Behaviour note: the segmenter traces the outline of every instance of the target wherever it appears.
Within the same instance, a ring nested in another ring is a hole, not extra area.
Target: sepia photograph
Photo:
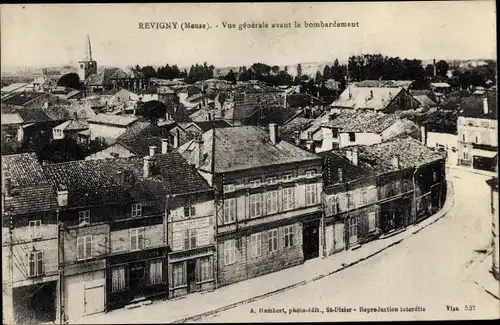
[[[479,320],[500,318],[500,255],[499,251],[496,2],[492,0],[445,1],[226,3],[0,4],[2,235],[2,324],[129,324]]]

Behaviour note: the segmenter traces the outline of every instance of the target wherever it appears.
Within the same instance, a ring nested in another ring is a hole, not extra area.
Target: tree
[[[279,71],[280,71],[280,67],[276,65],[275,65],[273,66],[272,66],[271,70],[274,75],[278,75]]]
[[[424,70],[424,73],[427,78],[432,78],[434,75],[434,66],[432,64],[428,64],[428,66],[427,64]]]
[[[236,76],[232,69],[231,69],[228,74],[224,77],[224,79],[231,83],[236,84],[237,80],[236,81]]]
[[[157,73],[155,69],[151,66],[143,66],[141,70],[144,75],[148,78],[153,78],[157,77]]]
[[[296,74],[298,78],[299,77],[302,75],[302,67],[300,63],[297,65],[296,72],[298,73]]]
[[[149,101],[145,103],[142,103],[138,105],[137,114],[142,116],[148,120],[153,124],[156,124],[158,120],[166,115],[167,109],[166,105],[161,102],[154,100],[153,101]]]
[[[315,83],[316,81],[317,83],[322,81],[323,79],[323,77],[320,71],[318,70],[316,73],[315,79]]]
[[[437,75],[444,77],[446,76],[447,72],[449,69],[449,65],[446,61],[442,60],[440,60],[440,61],[436,63],[436,71]]]
[[[64,75],[58,80],[57,85],[57,86],[61,86],[76,89],[81,89],[81,83],[78,74],[74,73],[69,73]]]

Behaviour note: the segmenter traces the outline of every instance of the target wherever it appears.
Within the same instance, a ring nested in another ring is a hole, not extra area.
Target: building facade
[[[58,237],[57,212],[58,208],[56,198],[51,186],[43,174],[42,167],[33,153],[2,156],[2,241],[3,273],[2,279],[4,308],[4,321],[10,323],[27,323],[57,321],[58,291]]]
[[[305,260],[320,256],[322,238],[320,230],[322,182],[321,178],[322,168],[321,158],[280,140],[275,125],[271,125],[269,134],[255,127],[235,127],[214,129],[204,133],[200,139],[190,141],[179,148],[179,152],[189,161],[194,164],[215,189],[217,258],[217,285],[222,286],[303,263]],[[251,152],[255,159],[249,160],[243,157],[224,157],[230,152]]]
[[[462,103],[462,109],[459,113],[457,124],[458,158],[458,165],[480,169],[494,171],[497,165],[498,134],[496,94],[492,93],[488,93],[485,97],[470,97]]]

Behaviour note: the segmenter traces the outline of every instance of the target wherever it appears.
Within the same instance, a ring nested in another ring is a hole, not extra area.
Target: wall
[[[195,210],[195,216],[189,217],[184,216],[184,205],[175,208],[170,210],[170,225],[168,242],[173,251],[181,251],[185,249],[184,244],[184,239],[186,235],[186,231],[196,229],[198,234],[196,241],[196,247],[211,245],[215,243],[215,221],[214,223],[215,208],[213,199],[192,204]]]
[[[34,251],[43,251],[42,255],[43,263],[42,275],[46,277],[57,274],[58,266],[58,254],[57,231],[56,217],[55,213],[47,213],[18,216],[13,217],[12,244],[13,242],[12,253],[13,255],[12,264],[14,286],[33,284],[29,276],[29,252]],[[3,269],[7,280],[8,276],[7,262],[10,255],[10,245],[9,227],[2,227],[2,250],[5,263]],[[40,220],[43,222],[36,232],[40,235],[32,239],[32,230],[29,226],[29,220]],[[4,216],[4,225],[8,225],[8,219]]]
[[[144,229],[144,250],[158,247],[165,246],[165,230],[163,224],[155,224],[157,225],[145,226]],[[123,253],[130,252],[130,243],[131,245],[130,236],[130,230],[131,228],[121,230],[111,231],[110,238],[110,244],[111,254]]]
[[[114,141],[119,136],[125,132],[126,131],[126,127],[121,127],[105,125],[97,124],[93,123],[89,123],[90,137],[91,140],[93,140],[97,137],[101,137],[105,139],[110,143]]]
[[[120,158],[126,158],[131,157],[136,155],[127,149],[120,144],[116,143],[98,152],[92,154],[86,157],[85,156],[85,160],[101,159]],[[119,156],[113,156],[112,153],[114,153],[118,155]]]
[[[429,147],[434,148],[438,146],[439,145],[450,148],[457,148],[457,135],[445,133],[429,132],[427,132],[427,138],[426,145]]]
[[[224,241],[218,242],[218,267],[219,285],[226,285],[246,279],[266,274],[277,271],[303,263],[302,238],[302,225],[299,221],[291,224],[294,228],[294,246],[287,248],[284,247],[284,232],[283,227],[268,226],[252,233],[261,233],[261,255],[254,258],[252,254],[251,235],[251,231],[237,239],[236,250],[235,263],[229,265],[225,265],[224,254]],[[274,252],[269,253],[268,230],[278,229],[278,250]]]
[[[352,145],[370,145],[380,143],[382,142],[382,139],[380,135],[373,133],[355,133],[355,141],[353,142],[352,143],[349,139],[349,133],[345,132],[346,133],[343,132],[338,134],[340,139],[339,144],[340,147],[344,147]]]
[[[403,89],[384,110],[385,113],[391,113],[400,110],[404,110],[415,109],[419,107],[420,103],[414,98],[408,92],[404,90]]]
[[[106,256],[109,252],[109,225],[105,224],[99,225],[92,225],[80,227],[74,227],[64,232],[63,238],[64,242],[63,252],[64,250],[64,260],[65,265],[82,262],[77,260],[77,238],[81,236],[92,235],[92,259]]]

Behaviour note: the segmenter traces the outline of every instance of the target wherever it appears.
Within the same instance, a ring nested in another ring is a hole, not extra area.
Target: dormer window
[[[31,235],[32,239],[39,239],[41,236],[41,231],[40,233],[41,225],[41,220],[33,220],[29,221],[29,226],[31,231]]]
[[[83,211],[79,211],[79,224],[89,224],[90,222],[90,210],[87,210]]]
[[[286,182],[292,181],[292,174],[287,174],[283,175],[283,181]]]
[[[267,184],[270,185],[272,185],[277,184],[278,180],[277,181],[277,177],[269,177],[267,180]]]
[[[315,176],[316,174],[315,170],[309,170],[311,171],[306,171],[305,175],[307,178],[311,178]]]
[[[255,188],[260,186],[260,180],[254,180],[250,181],[250,187]]]
[[[184,208],[184,216],[187,217],[192,217],[196,215],[196,211],[194,206],[192,205],[186,205]]]
[[[136,204],[132,204],[132,217],[138,217],[142,216],[142,204],[140,203],[134,203]]]
[[[233,184],[227,184],[225,185],[224,185],[223,189],[224,193],[228,193],[236,191],[235,190],[235,185]]]

